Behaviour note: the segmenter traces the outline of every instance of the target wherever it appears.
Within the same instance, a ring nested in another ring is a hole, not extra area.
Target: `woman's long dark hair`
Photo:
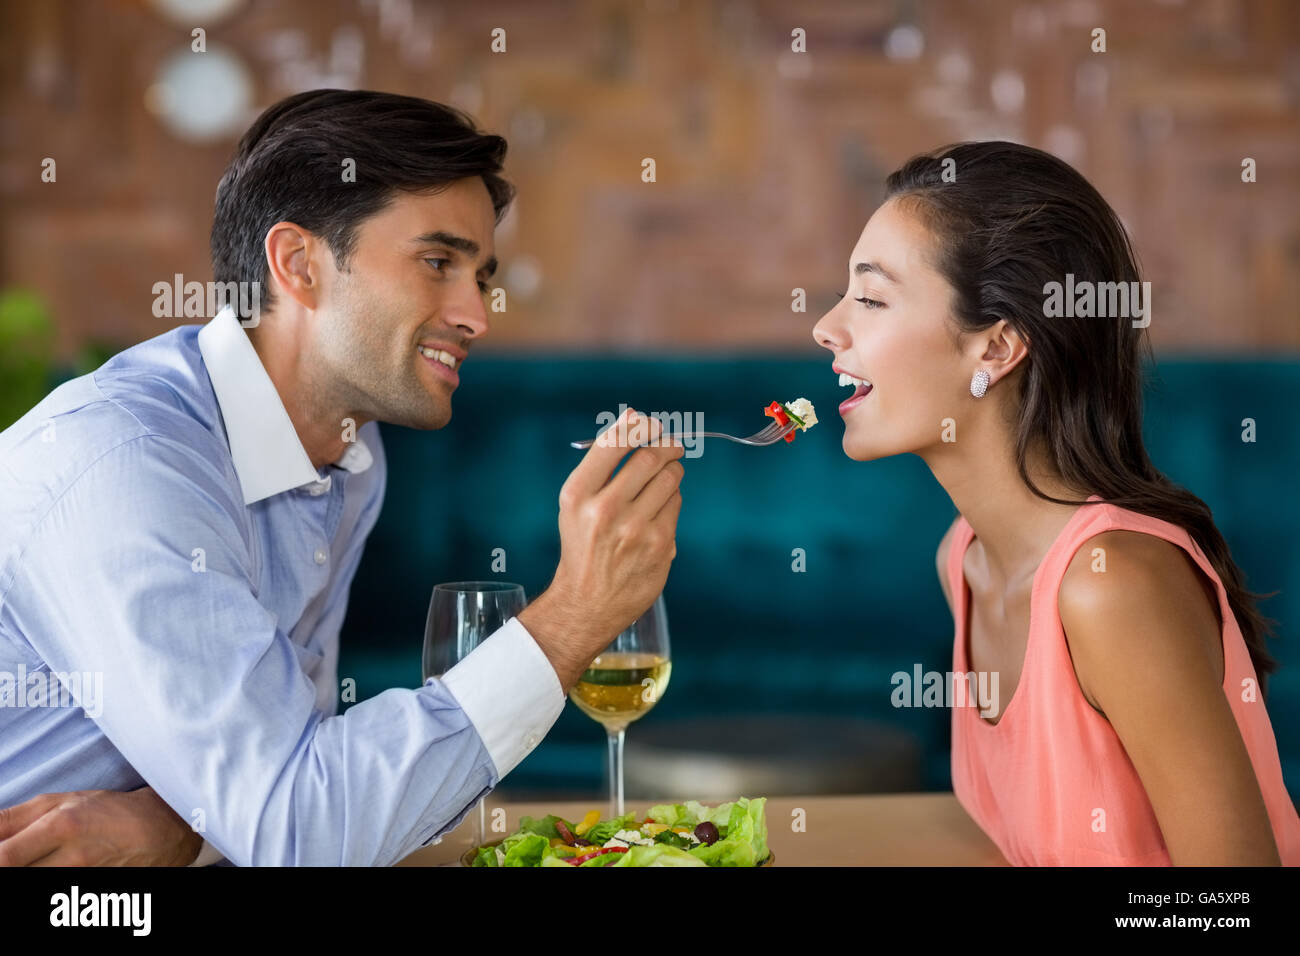
[[[1144,447],[1141,428],[1143,366],[1151,357],[1149,339],[1130,317],[1047,317],[1045,286],[1073,274],[1075,283],[1128,283],[1140,280],[1135,255],[1121,220],[1087,180],[1063,161],[1043,151],[1010,142],[957,143],[911,159],[886,179],[886,199],[899,199],[918,214],[936,241],[935,266],[954,289],[953,312],[962,331],[979,332],[1003,318],[1029,346],[1020,385],[1016,448],[1019,475],[1038,498],[1065,504],[1087,504],[1052,497],[1035,486],[1026,469],[1027,454],[1039,447],[1069,487],[1090,490],[1111,504],[1180,526],[1193,537],[1220,577],[1265,695],[1267,675],[1278,667],[1264,643],[1273,622],[1260,615],[1237,567],[1206,503],[1156,470]]]

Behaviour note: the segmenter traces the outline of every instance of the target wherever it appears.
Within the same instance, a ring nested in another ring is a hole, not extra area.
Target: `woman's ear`
[[[991,385],[1011,373],[1028,354],[1028,345],[1004,318],[979,334],[978,339],[985,347],[980,359],[981,367],[988,371]]]

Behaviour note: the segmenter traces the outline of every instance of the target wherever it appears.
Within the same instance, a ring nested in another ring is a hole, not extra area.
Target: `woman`
[[[910,451],[925,460],[961,513],[938,545],[937,570],[956,623],[953,673],[996,673],[1001,708],[987,719],[971,706],[953,707],[953,787],[960,802],[1014,865],[1300,864],[1300,821],[1283,783],[1262,683],[1275,665],[1264,644],[1265,627],[1205,503],[1157,472],[1142,447],[1141,372],[1147,311],[1130,242],[1118,218],[1092,186],[1067,164],[1038,150],[1008,142],[959,144],[911,160],[887,179],[886,200],[865,227],[849,262],[849,292],[814,328],[814,339],[835,354],[834,371],[852,376],[855,394],[842,405],[845,453],[861,462]],[[1059,307],[1053,289],[1122,282],[1132,292],[1126,308],[1103,287],[1094,303],[1108,318]]]

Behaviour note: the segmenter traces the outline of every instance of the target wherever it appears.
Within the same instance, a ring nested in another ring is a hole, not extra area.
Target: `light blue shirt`
[[[315,469],[245,331],[231,312],[225,310],[204,326],[181,326],[121,353],[96,371],[61,385],[0,436],[0,806],[11,806],[44,792],[151,787],[221,855],[239,865],[390,865],[451,827],[541,740],[564,706],[555,671],[526,629],[514,618],[453,669],[417,689],[390,689],[339,714],[338,639],[350,585],[383,499],[386,467],[377,424],[363,424],[337,463]]]

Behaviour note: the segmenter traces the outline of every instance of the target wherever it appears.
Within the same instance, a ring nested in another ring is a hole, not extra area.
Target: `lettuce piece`
[[[766,826],[764,816],[765,798],[748,799],[742,798],[731,805],[727,824],[726,835],[710,846],[699,846],[687,851],[710,866],[754,867],[768,855]]]
[[[543,818],[537,819],[526,816],[520,819],[520,827],[517,833],[528,833],[541,835],[549,839],[562,837],[554,824],[558,821],[563,822],[572,833],[574,825],[560,817],[553,815],[549,815]]]
[[[506,839],[502,845],[505,854],[504,867],[529,867],[541,865],[543,855],[549,847],[549,842],[548,838],[540,834],[529,833]]]
[[[663,824],[670,826],[685,825],[685,823],[678,823],[687,817],[687,811],[684,805],[680,804],[665,805],[652,806],[647,812],[646,816],[656,823]]]
[[[716,807],[709,807],[695,801],[688,801],[685,806],[692,819],[689,824],[685,823],[680,825],[694,826],[702,822],[711,822],[720,828],[728,825],[732,810],[738,801],[720,804]]]
[[[515,845],[526,837],[532,835],[527,832],[520,830],[504,838],[499,845],[503,853],[508,852]]]
[[[496,848],[491,846],[484,846],[479,848],[478,852],[472,864],[475,867],[497,867],[498,863],[496,855]]]
[[[688,852],[706,865],[716,867],[756,867],[752,847],[749,843],[731,842],[720,840],[713,845],[697,847]]]
[[[616,867],[655,867],[678,866],[702,866],[707,865],[687,851],[664,844],[657,844],[653,846],[632,846],[627,853],[619,854],[619,860],[609,865]]]
[[[552,844],[548,839],[547,844],[543,850],[541,855],[542,861],[553,856],[562,856],[562,854],[557,852],[557,846]]]
[[[747,801],[747,807],[752,825],[751,841],[754,848],[756,863],[760,863],[767,858],[769,851],[767,840],[767,830],[764,813],[766,798],[755,798]]]
[[[711,867],[753,867],[757,863],[752,844],[749,840],[723,838],[711,845],[700,845],[687,852]]]
[[[576,866],[580,868],[587,867],[601,867],[613,865],[614,861],[625,854],[609,853],[602,854]]]
[[[620,817],[606,821],[599,822],[591,827],[585,835],[585,839],[589,840],[597,847],[601,846],[611,838],[621,829],[638,829],[638,821],[636,813],[632,811]]]
[[[697,844],[689,838],[670,829],[668,829],[656,834],[653,838],[654,842],[665,844],[682,849],[688,849]]]
[[[544,856],[541,861],[540,866],[545,867],[553,867],[576,868],[557,855],[552,854],[548,856]]]
[[[716,807],[709,807],[697,801],[688,801],[684,804],[658,805],[653,807],[646,813],[654,822],[665,824],[671,827],[682,826],[693,828],[701,822],[712,822],[721,828],[728,823],[733,802],[724,803]]]

